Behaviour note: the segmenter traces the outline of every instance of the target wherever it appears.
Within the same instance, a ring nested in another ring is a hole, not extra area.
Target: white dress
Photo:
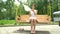
[[[37,13],[37,11],[35,9],[33,13],[33,11],[30,11],[30,15],[31,15],[29,19],[36,19],[36,17],[34,13],[34,12]]]
[[[27,21],[26,19],[26,22],[30,22],[31,19],[35,19],[36,21],[36,17],[34,13],[35,11],[36,14],[37,12],[37,10],[34,10],[34,12],[33,11],[30,11],[30,15],[31,15]]]

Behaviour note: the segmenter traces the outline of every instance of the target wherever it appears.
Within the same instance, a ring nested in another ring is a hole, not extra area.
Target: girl
[[[34,4],[32,6],[32,10],[28,12],[30,12],[29,16],[31,17],[29,18],[31,22],[31,34],[35,34],[35,30],[36,20],[37,11],[36,13],[37,10],[34,10],[35,6],[34,8]]]

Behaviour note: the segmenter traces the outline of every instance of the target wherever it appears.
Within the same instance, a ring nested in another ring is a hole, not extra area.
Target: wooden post
[[[59,22],[59,27],[60,25],[60,20]]]

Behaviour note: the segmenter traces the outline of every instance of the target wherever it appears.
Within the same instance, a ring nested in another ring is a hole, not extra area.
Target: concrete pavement
[[[0,27],[0,34],[30,34],[30,30],[31,30],[30,26],[14,26],[12,27]],[[60,27],[57,25],[39,25],[41,26],[36,26],[36,34],[60,34]],[[24,31],[19,30],[19,28],[24,28]]]

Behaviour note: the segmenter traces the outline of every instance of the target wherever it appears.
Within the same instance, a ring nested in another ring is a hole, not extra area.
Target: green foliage
[[[47,14],[47,7],[48,3],[47,0],[31,0],[31,5],[30,5],[31,7],[33,3],[35,5],[35,9],[38,10],[38,14]]]
[[[4,2],[3,1],[0,3],[0,12],[2,13],[0,15],[1,18],[0,19],[15,19],[13,17],[15,17],[14,7],[13,7],[14,6],[14,3],[13,3],[14,1],[11,0],[7,0],[6,2]],[[6,11],[3,11],[4,9],[6,9]],[[12,18],[11,18],[12,17]]]
[[[50,17],[52,13],[51,8],[52,8],[50,4],[50,2],[47,6],[47,13]]]
[[[57,0],[51,0],[48,2],[48,0],[27,0],[27,2],[25,3],[20,2],[20,6],[18,8],[16,8],[16,5],[14,5],[14,2],[15,0],[8,0],[6,2],[3,2],[2,0],[0,0],[1,2],[0,2],[0,20],[12,20],[15,19],[16,13],[17,13],[18,16],[22,15],[22,14],[28,14],[28,12],[25,11],[24,8],[22,4],[27,4],[31,8],[32,7],[32,4],[35,4],[35,9],[38,10],[38,14],[43,14],[44,15],[44,14],[50,15],[52,17],[52,12],[59,11],[60,10],[60,0],[58,0],[58,3]],[[5,11],[3,9],[7,9]],[[15,11],[18,11],[18,12]],[[17,9],[17,10],[16,10]]]

